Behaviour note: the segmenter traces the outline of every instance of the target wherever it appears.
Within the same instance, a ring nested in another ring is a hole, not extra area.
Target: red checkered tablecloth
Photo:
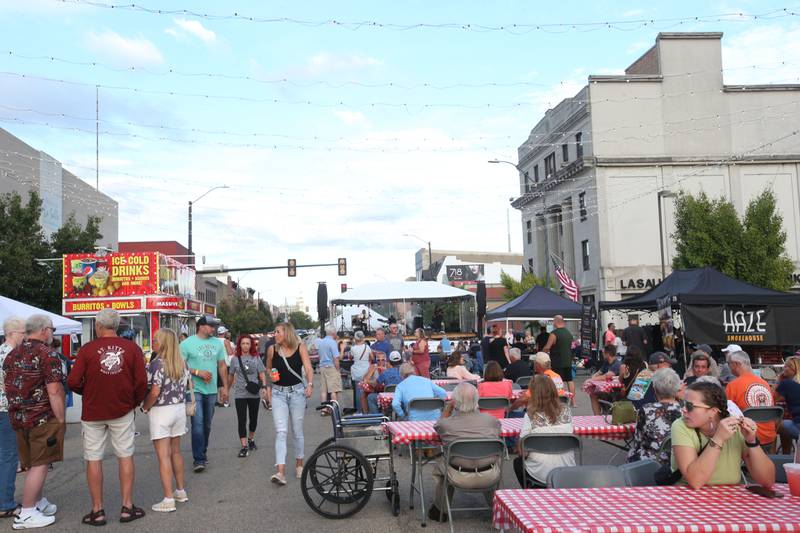
[[[684,485],[670,486],[564,489],[499,490],[495,492],[493,510],[493,526],[498,529],[514,529],[526,533],[584,532],[589,533],[689,533],[800,532],[800,498],[789,496],[787,485],[779,484],[774,489],[784,494],[784,498],[770,499],[748,492],[743,485],[715,486],[694,490]]]
[[[619,425],[609,425],[602,416],[574,416],[573,421],[573,433],[577,436],[604,439],[625,439],[633,434],[635,430],[635,424]],[[393,444],[407,444],[420,441],[430,443],[440,443],[439,437],[434,428],[434,421],[426,421],[416,422],[402,421],[400,422],[389,422],[385,424],[386,431],[391,435]],[[501,420],[501,437],[514,437],[519,436],[525,418],[506,418]]]
[[[582,388],[588,395],[594,392],[605,393],[609,393],[617,389],[621,389],[623,385],[617,377],[610,380],[589,380],[585,381]]]
[[[379,393],[377,397],[377,402],[380,408],[385,409],[390,408],[393,399],[394,393],[388,392],[390,393]],[[524,391],[520,390],[513,390],[512,395],[514,400],[518,399],[522,395]],[[452,399],[452,393],[448,391],[447,396],[448,401]]]
[[[447,385],[451,385],[455,383],[459,383],[459,381],[455,379],[436,379],[432,380],[432,382],[437,385],[441,387],[443,387]],[[483,379],[481,378],[476,381],[480,382],[484,380]],[[467,382],[472,382],[468,380],[467,380]]]

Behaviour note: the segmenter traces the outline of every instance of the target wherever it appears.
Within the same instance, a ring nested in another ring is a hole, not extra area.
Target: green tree
[[[289,314],[289,322],[297,329],[314,329],[318,326],[318,322],[313,320],[308,314],[302,311],[294,311]]]
[[[241,296],[235,296],[224,300],[219,305],[217,310],[219,318],[231,332],[232,336],[236,337],[242,334],[248,334],[264,332],[271,330],[273,326],[271,316],[268,312],[266,313],[251,301]]]
[[[501,283],[506,289],[504,296],[509,301],[520,296],[536,285],[545,286],[545,280],[532,273],[523,271],[522,277],[518,280],[501,270]],[[553,288],[551,282],[551,289]]]
[[[776,200],[772,190],[766,190],[760,195],[751,201],[746,211],[743,223],[742,250],[743,261],[740,278],[756,285],[777,290],[786,291],[791,287],[790,277],[793,271],[793,264],[786,252],[786,232],[782,230],[783,219],[776,209]]]
[[[723,198],[711,199],[703,192],[696,196],[682,192],[675,201],[676,230],[671,235],[675,243],[676,253],[672,263],[673,269],[684,269],[710,266],[729,276],[763,287],[786,291],[790,285],[789,277],[794,267],[785,250],[786,234],[782,230],[782,217],[777,213],[774,194],[768,189],[749,203],[743,220],[740,219],[732,203]]]

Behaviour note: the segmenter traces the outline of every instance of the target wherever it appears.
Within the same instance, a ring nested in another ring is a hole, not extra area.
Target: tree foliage
[[[781,290],[788,290],[793,266],[785,251],[786,235],[782,228],[782,218],[776,209],[775,197],[771,190],[767,190],[749,203],[744,218],[740,219],[732,203],[723,198],[711,199],[703,192],[696,196],[683,192],[676,200],[676,230],[672,235],[677,252],[672,263],[674,270],[710,266],[729,276],[763,287]]]
[[[318,322],[312,319],[312,317],[306,313],[302,311],[294,311],[289,314],[289,322],[297,329],[314,329],[318,326]]]
[[[14,192],[0,196],[0,227],[4,228],[0,236],[0,281],[3,295],[55,313],[61,313],[62,285],[62,266],[60,261],[36,261],[36,259],[51,259],[60,258],[62,254],[73,253],[94,252],[96,242],[103,237],[99,232],[100,218],[89,217],[85,226],[81,226],[72,213],[64,225],[47,239],[40,224],[42,201],[34,190],[24,205],[19,193]]]
[[[265,306],[261,305],[257,305],[252,301],[239,295],[223,300],[219,305],[217,310],[218,315],[222,322],[231,332],[232,336],[237,337],[242,334],[260,333],[269,331],[273,329],[273,322],[271,314]]]
[[[530,272],[523,271],[521,278],[518,280],[501,270],[501,283],[506,289],[504,296],[509,301],[523,294],[535,285],[545,286],[545,280]]]

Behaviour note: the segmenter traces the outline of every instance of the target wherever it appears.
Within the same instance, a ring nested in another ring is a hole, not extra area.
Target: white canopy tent
[[[342,314],[333,318],[333,325],[337,331],[352,331],[352,317],[361,315],[365,310],[369,318],[369,330],[373,331],[386,325],[389,321],[384,316],[362,305],[347,305],[342,308]]]
[[[423,301],[428,300],[470,298],[474,298],[474,293],[433,281],[423,281],[421,282],[389,282],[369,284],[350,290],[330,302],[334,304],[359,304],[382,301],[415,300]]]
[[[0,333],[2,333],[2,323],[9,317],[16,316],[25,320],[35,314],[44,314],[50,318],[56,330],[54,335],[61,335],[80,334],[82,331],[82,326],[80,322],[67,318],[3,296],[0,296]]]

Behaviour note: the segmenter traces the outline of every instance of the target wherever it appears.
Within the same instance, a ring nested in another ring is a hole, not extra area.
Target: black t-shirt
[[[520,377],[532,375],[532,370],[530,365],[522,360],[519,360],[514,362],[507,366],[504,373],[506,378],[514,382]]]
[[[549,333],[543,332],[537,335],[535,342],[536,342],[537,351],[543,351],[543,350],[547,343],[549,338]]]
[[[497,361],[500,365],[504,370],[508,364],[508,361],[506,357],[504,348],[507,346],[507,342],[505,338],[499,337],[501,338],[493,338],[489,344],[489,357],[484,357],[484,362],[493,361]]]
[[[645,331],[642,327],[638,326],[628,326],[623,332],[622,338],[628,347],[633,346],[637,346],[642,352],[642,356],[648,353],[645,343],[647,336]]]
[[[485,362],[489,360],[489,347],[492,337],[486,334],[481,340],[480,346],[481,348],[482,356]]]

